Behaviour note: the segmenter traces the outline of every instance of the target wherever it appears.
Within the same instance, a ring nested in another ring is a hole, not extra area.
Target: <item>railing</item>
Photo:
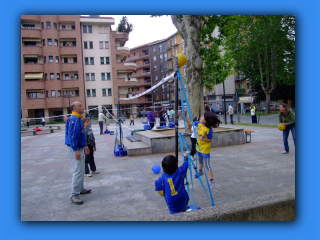
[[[167,45],[167,49],[171,49],[172,47],[172,45]]]
[[[147,56],[149,56],[149,52],[147,53],[142,53],[137,56],[128,57],[128,59],[133,60],[141,58]]]
[[[28,97],[28,99],[44,99],[46,97],[42,96],[44,97]]]
[[[124,34],[128,35],[128,33],[124,32],[118,32],[117,30],[116,34]]]
[[[239,93],[245,93],[245,89],[244,88],[240,88],[235,90]]]
[[[20,27],[23,29],[32,29],[41,30],[41,28],[39,27]]]
[[[149,62],[139,63],[135,66],[139,67],[142,66],[146,66],[150,65],[150,62],[148,61]]]
[[[240,75],[235,75],[234,78],[236,80],[243,80],[244,78],[242,75],[238,76]]]
[[[62,96],[66,98],[71,97],[79,97],[81,95],[77,94],[74,94],[76,95],[72,95],[66,96],[68,95],[64,95]]]
[[[117,47],[117,50],[120,50],[118,51],[123,50],[130,51],[130,48],[126,47]]]

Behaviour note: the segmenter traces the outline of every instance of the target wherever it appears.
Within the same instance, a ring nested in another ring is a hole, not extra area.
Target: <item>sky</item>
[[[133,31],[129,35],[129,39],[124,46],[132,48],[151,42],[164,39],[177,32],[176,28],[173,24],[170,15],[164,15],[160,17],[149,17],[152,15],[101,15],[101,17],[111,17],[115,19],[115,23],[112,27],[112,30],[116,30],[119,23],[123,16],[127,16],[127,21],[134,26]]]

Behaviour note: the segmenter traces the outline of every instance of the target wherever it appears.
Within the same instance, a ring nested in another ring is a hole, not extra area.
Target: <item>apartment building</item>
[[[143,92],[150,88],[152,84],[151,70],[150,72],[151,66],[150,51],[149,47],[150,43],[139,46],[130,49],[130,55],[128,56],[126,64],[132,63],[136,63],[136,69],[129,77],[119,88],[120,97],[129,97]],[[152,103],[152,93],[146,94],[138,98],[130,100],[121,100],[120,103],[122,114],[132,113],[137,116],[139,114],[136,112],[140,112],[143,110],[147,110],[151,107]]]
[[[81,38],[79,16],[75,15],[21,15],[21,105],[22,117],[36,118],[62,115],[68,113],[70,104],[75,101],[79,101],[85,105],[85,101],[82,62]]]

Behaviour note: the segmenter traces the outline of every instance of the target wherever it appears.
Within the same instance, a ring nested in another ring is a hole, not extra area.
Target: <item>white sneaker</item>
[[[289,152],[284,151],[282,152],[280,153],[282,154],[288,154]]]
[[[92,175],[90,174],[84,174],[85,177],[92,177]]]

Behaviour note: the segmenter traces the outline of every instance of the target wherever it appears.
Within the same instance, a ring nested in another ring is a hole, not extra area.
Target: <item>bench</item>
[[[49,130],[51,134],[52,132],[53,134],[54,130],[53,128],[48,128],[50,129],[46,129],[38,132],[42,132],[47,131]],[[37,131],[33,130],[32,133],[33,131],[33,135],[37,135],[36,134]]]
[[[251,141],[251,133],[256,131],[248,130],[243,130],[245,134],[246,139],[246,143],[250,143]],[[250,141],[247,140],[247,137],[250,136]]]
[[[57,129],[55,130],[60,130],[61,128],[59,125],[57,126],[48,126],[50,130],[51,129],[53,128],[53,127]]]

